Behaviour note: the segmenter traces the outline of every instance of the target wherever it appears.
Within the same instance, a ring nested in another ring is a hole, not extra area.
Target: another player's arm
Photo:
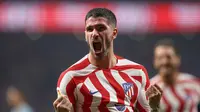
[[[143,68],[141,69],[142,83],[141,90],[140,90],[137,102],[136,107],[140,112],[158,112],[158,109],[160,101],[161,94],[159,93],[161,93],[160,88],[157,89],[156,90],[157,86],[155,88],[155,84],[154,86],[150,86],[150,82],[147,71],[146,70],[142,65],[141,67]]]
[[[60,75],[57,85],[57,98],[54,102],[53,104],[56,112],[73,112],[75,108],[76,100],[74,99],[76,99],[74,94],[76,85],[75,84],[75,83],[71,74],[71,72],[64,72]]]

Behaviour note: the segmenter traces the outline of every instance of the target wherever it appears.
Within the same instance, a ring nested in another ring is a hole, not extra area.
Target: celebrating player
[[[160,108],[161,112],[197,112],[197,107],[198,103],[200,100],[200,79],[191,75],[187,73],[182,73],[179,71],[179,67],[181,62],[180,56],[177,50],[174,46],[172,40],[165,39],[158,42],[155,47],[154,54],[154,65],[157,70],[158,70],[158,74],[154,77],[151,80],[152,83],[156,83],[162,88],[163,92],[163,93],[160,104]]]
[[[141,112],[157,111],[157,107],[158,107],[162,92],[158,86],[154,85],[149,88],[150,84],[149,78],[145,68],[141,65],[124,58],[118,56],[114,54],[113,47],[113,41],[117,36],[118,31],[116,25],[117,27],[117,21],[115,15],[110,10],[103,8],[94,8],[88,12],[85,18],[85,39],[88,44],[89,48],[89,53],[76,63],[63,72],[60,76],[57,84],[57,88],[58,98],[54,102],[54,107],[57,112],[68,112],[75,111],[94,112],[98,111],[103,112],[110,112],[123,111],[127,112],[132,111],[137,109]]]

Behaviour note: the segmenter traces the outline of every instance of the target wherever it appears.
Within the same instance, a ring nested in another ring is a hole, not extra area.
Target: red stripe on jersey
[[[144,72],[146,80],[145,85],[146,83],[145,88],[145,92],[150,85],[150,82],[147,71],[146,70],[142,65],[124,65],[122,66],[116,66],[112,69],[115,69],[119,71],[121,71],[127,69],[142,69],[143,73]]]
[[[120,71],[128,69],[142,69],[142,65],[133,65],[129,64],[131,65],[127,65],[117,66],[113,67],[113,69]]]
[[[121,91],[125,91],[124,90],[121,86],[114,78],[111,74],[111,72],[109,69],[108,71],[104,70],[103,73],[106,75],[104,75],[110,84],[114,89],[116,92],[119,105],[120,104],[124,104],[125,94]]]
[[[150,85],[150,82],[147,71],[144,67],[145,66],[141,66],[142,68],[142,70],[145,74],[146,81],[145,84],[146,82],[145,88],[145,92],[147,90]]]
[[[167,100],[166,99],[165,95],[163,94],[162,96],[163,100],[167,107],[165,108],[167,109],[166,112],[171,112],[172,107],[171,106]]]
[[[182,112],[184,108],[184,101],[176,92],[175,88],[171,86],[170,88],[172,92],[179,101],[180,105],[179,110],[179,112]]]
[[[136,83],[132,81],[128,76],[128,75],[122,72],[119,72],[120,76],[128,83],[132,83],[133,85],[133,90],[134,94],[131,99],[130,102],[131,102],[130,106],[133,107],[133,106],[136,101],[138,94],[138,88],[136,84],[134,84]]]
[[[125,59],[123,57],[116,55],[115,55],[117,59]]]
[[[123,112],[130,112],[127,107],[126,110]]]
[[[75,99],[74,93],[76,86],[73,80],[73,78],[68,84],[66,87],[66,93],[68,97],[70,102],[73,104],[74,110],[75,111],[76,111],[75,104],[76,104]]]
[[[185,92],[188,96],[192,95],[192,91],[189,89],[184,89]],[[189,110],[191,111],[189,112],[193,112],[194,106],[194,101],[192,99],[191,105]]]
[[[92,75],[91,73],[90,79],[93,84],[97,90],[101,93],[102,97],[100,105],[98,107],[99,111],[102,112],[109,112],[108,108],[106,106],[110,101],[110,96],[108,92],[104,87],[99,81],[94,72]]]
[[[194,112],[193,111],[195,107],[193,99],[192,102],[190,109],[190,112]]]
[[[90,91],[88,89],[85,85],[86,84],[83,84],[80,90],[81,94],[82,93],[84,97],[84,102],[82,108],[84,112],[91,112],[90,108],[89,107],[91,106],[92,100],[92,95],[90,95]]]
[[[137,102],[136,106],[139,111],[140,112],[146,112],[144,108],[143,108],[139,102]]]
[[[177,83],[196,83],[200,84],[200,80],[198,79],[188,79],[190,80],[185,80],[177,81]]]
[[[81,62],[77,64],[74,65],[63,72],[61,74],[59,78],[57,83],[57,87],[61,86],[60,85],[60,83],[64,76],[68,71],[79,70],[83,69],[89,65],[90,64],[88,58],[85,59]]]
[[[83,69],[89,65],[90,63],[87,57],[86,59],[85,59],[81,62],[77,64],[74,65],[67,70],[73,71],[74,70],[79,70]]]
[[[138,81],[142,84],[142,76],[131,76],[132,78]]]

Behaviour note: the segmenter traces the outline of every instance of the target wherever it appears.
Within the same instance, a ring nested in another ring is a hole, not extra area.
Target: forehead
[[[109,25],[108,22],[108,20],[107,19],[103,17],[99,17],[95,18],[93,17],[91,17],[87,19],[86,22],[86,26],[85,24],[86,28],[88,26],[94,26],[100,24]]]
[[[154,54],[155,52],[155,55],[175,55],[175,52],[173,47],[167,46],[160,46],[156,47]]]

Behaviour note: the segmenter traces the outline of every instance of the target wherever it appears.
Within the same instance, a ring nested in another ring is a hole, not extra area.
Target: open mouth
[[[101,53],[102,49],[102,45],[101,42],[93,42],[93,47],[96,54]]]

